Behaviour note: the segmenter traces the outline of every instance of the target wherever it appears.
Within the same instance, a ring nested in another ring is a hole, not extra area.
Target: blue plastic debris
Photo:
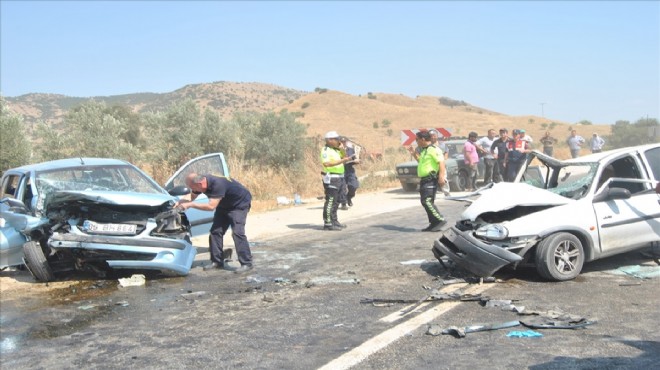
[[[526,331],[512,331],[507,334],[507,337],[541,337],[544,335],[540,333],[533,330],[528,330]]]

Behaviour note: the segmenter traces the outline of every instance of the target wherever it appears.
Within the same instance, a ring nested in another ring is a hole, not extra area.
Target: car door
[[[32,190],[27,181],[28,175],[21,173],[15,173],[9,172],[4,174],[1,185],[0,194],[0,268],[19,265],[23,264],[23,244],[27,241],[27,237],[20,231],[33,227],[41,222],[41,219],[32,215],[28,205],[24,204],[23,198],[27,192]]]
[[[202,175],[208,174],[229,177],[229,172],[228,167],[223,153],[214,153],[201,156],[193,159],[189,161],[176,171],[172,177],[166,182],[164,187],[168,191],[177,186],[185,186],[185,179],[188,174],[193,172]],[[186,215],[191,223],[193,236],[202,235],[209,232],[213,217],[213,211],[204,211],[191,208],[186,211]],[[202,203],[208,203],[208,199],[204,194],[200,194],[195,200],[195,202]]]
[[[598,225],[602,257],[620,253],[647,245],[652,242],[660,240],[660,197],[652,188],[654,181],[648,178],[647,171],[643,171],[643,165],[639,157],[628,155],[614,161],[610,164],[603,163],[603,167],[610,165],[614,166],[615,172],[609,188],[623,188],[630,191],[632,197],[625,199],[607,199],[603,201],[594,201],[593,206]]]

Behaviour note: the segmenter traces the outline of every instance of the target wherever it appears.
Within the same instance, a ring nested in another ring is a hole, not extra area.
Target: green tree
[[[8,169],[16,167],[30,163],[32,150],[30,141],[26,133],[25,127],[22,116],[15,114],[9,110],[4,99],[0,98],[0,173]]]
[[[622,120],[617,121],[611,128],[611,135],[606,137],[607,147],[618,148],[643,144],[648,143],[659,142],[660,138],[651,136],[650,133],[657,132],[660,130],[660,126],[657,119],[642,118],[632,124],[628,121]]]
[[[239,115],[247,125],[248,129],[244,129],[246,125],[241,125],[245,147],[245,159],[252,164],[281,168],[288,168],[297,170],[301,168],[304,160],[304,154],[309,142],[306,138],[306,126],[296,121],[296,115],[285,111],[276,114],[272,112],[259,114],[254,113]]]
[[[182,101],[174,103],[162,114],[157,114],[151,117],[152,124],[157,123],[155,127],[152,143],[150,150],[157,154],[157,158],[166,163],[173,168],[177,168],[189,160],[194,158],[202,154],[202,135],[213,135],[217,133],[213,132],[204,132],[202,129],[202,121],[200,111],[193,100],[187,99]]]
[[[69,111],[65,117],[59,130],[45,125],[40,125],[36,134],[38,140],[43,144],[38,147],[41,160],[47,160],[70,157],[107,157],[123,159],[133,162],[139,159],[139,151],[128,139],[132,140],[128,123],[120,120],[112,115],[112,110],[108,110],[105,104],[91,100]]]

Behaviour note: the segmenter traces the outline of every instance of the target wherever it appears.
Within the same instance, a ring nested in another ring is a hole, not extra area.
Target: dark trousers
[[[484,184],[487,184],[491,182],[498,182],[499,174],[499,170],[497,160],[493,158],[483,158],[484,164]]]
[[[553,156],[553,147],[551,146],[544,146],[543,149],[544,154],[548,155],[549,156]]]
[[[330,226],[338,222],[337,213],[338,208],[339,204],[339,196],[341,188],[344,183],[344,179],[341,177],[332,177],[329,184],[323,183],[324,188],[325,192],[325,201],[323,209],[323,216],[324,226]]]
[[[211,262],[224,263],[223,248],[223,238],[229,227],[232,229],[232,234],[239,262],[243,265],[252,265],[252,257],[248,241],[245,232],[246,221],[249,208],[245,209],[235,209],[229,210],[217,208],[215,212],[212,225],[210,230],[209,241]]]
[[[507,163],[507,180],[505,181],[512,182],[513,182],[520,169],[524,162],[525,161],[510,161],[508,162]]]
[[[444,220],[444,218],[439,211],[435,204],[435,196],[437,191],[438,185],[437,178],[428,178],[420,180],[420,197],[421,203],[425,210],[427,214],[428,219],[431,224],[440,222]]]
[[[505,162],[503,158],[501,159],[498,158],[497,160],[498,176],[498,177],[495,182],[508,181],[507,176],[507,171],[505,166]]]
[[[352,199],[355,197],[357,188],[359,187],[359,181],[355,173],[350,173],[346,172],[339,195],[339,203],[343,205],[347,203],[350,204],[352,203]]]

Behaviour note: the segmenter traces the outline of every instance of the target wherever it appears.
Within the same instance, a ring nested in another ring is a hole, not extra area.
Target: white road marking
[[[397,340],[452,309],[463,303],[459,301],[452,301],[448,302],[443,302],[428,310],[383,332],[368,340],[359,346],[319,368],[319,370],[331,370],[348,369],[353,366],[358,364],[373,354],[386,347]],[[487,290],[493,286],[493,284],[483,284],[468,288],[463,292],[466,294],[477,294]],[[401,317],[400,313],[395,313],[399,318]],[[380,320],[385,320],[390,315]],[[419,306],[414,312],[417,311]]]

